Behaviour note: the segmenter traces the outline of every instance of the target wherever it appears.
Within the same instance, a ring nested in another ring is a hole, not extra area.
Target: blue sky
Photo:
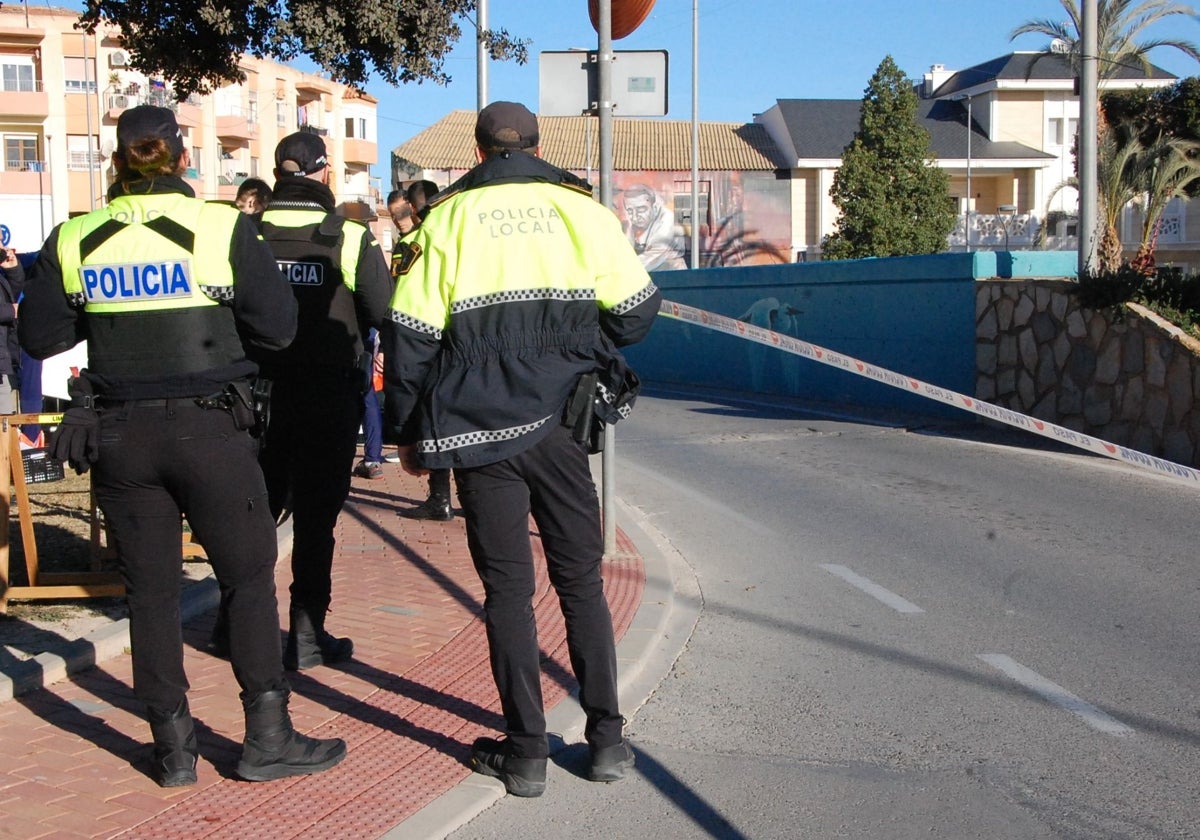
[[[918,78],[935,62],[957,70],[1015,50],[1044,50],[1046,39],[1028,34],[1010,42],[1009,32],[1029,19],[1066,20],[1059,0],[732,0],[699,0],[699,119],[748,122],[782,98],[859,98],[883,56],[890,54],[909,77]],[[531,41],[529,64],[490,63],[489,100],[520,100],[536,111],[538,100],[538,52],[579,47],[595,49],[597,36],[588,19],[587,0],[488,0],[489,24]],[[367,89],[378,98],[380,162],[375,174],[386,174],[388,151],[456,109],[476,108],[474,28],[464,21],[464,38],[444,65],[453,82],[446,86],[428,84],[393,87],[377,83]],[[632,35],[613,43],[616,50],[667,50],[669,55],[669,119],[690,120],[692,103],[692,0],[658,0],[648,18]],[[1179,76],[1200,75],[1200,66],[1175,49],[1161,48],[1151,53],[1152,62]],[[1200,22],[1181,17],[1150,35],[1200,42]]]

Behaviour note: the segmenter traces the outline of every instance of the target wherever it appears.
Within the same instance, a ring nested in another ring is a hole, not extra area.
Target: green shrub
[[[1147,276],[1126,263],[1115,272],[1086,273],[1082,275],[1075,293],[1082,306],[1095,309],[1117,307],[1130,301],[1140,304],[1195,336],[1200,337],[1200,274],[1194,273],[1186,275],[1177,267],[1163,266]]]

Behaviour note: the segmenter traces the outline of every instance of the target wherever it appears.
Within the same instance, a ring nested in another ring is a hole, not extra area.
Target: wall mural
[[[627,235],[648,271],[689,268],[691,252],[691,231],[694,217],[699,223],[699,268],[790,262],[790,197],[788,181],[776,178],[773,172],[700,172],[696,213],[692,210],[691,173],[618,171],[613,173],[614,210],[621,220]]]

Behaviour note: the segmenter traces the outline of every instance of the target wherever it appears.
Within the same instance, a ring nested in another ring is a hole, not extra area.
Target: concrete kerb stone
[[[5,673],[0,673],[0,702],[46,687],[103,662],[124,654],[130,645],[128,618],[123,618],[100,627],[81,638],[70,642],[57,651],[42,653],[28,660],[9,667]],[[215,609],[219,601],[219,588],[212,574],[184,589],[181,595],[181,621],[185,623],[210,610]],[[280,527],[277,532],[279,557],[284,558],[291,552],[292,530],[290,520]]]
[[[622,711],[629,719],[647,702],[685,648],[699,619],[703,600],[695,573],[664,535],[659,532],[640,511],[618,500],[618,523],[642,556],[645,577],[642,598],[631,623],[617,646],[619,673],[618,689]],[[501,781],[473,774],[385,834],[380,840],[399,840],[416,837],[440,840],[463,826],[506,795]],[[547,730],[560,736],[564,748],[582,739],[585,717],[578,704],[577,691],[546,713]]]

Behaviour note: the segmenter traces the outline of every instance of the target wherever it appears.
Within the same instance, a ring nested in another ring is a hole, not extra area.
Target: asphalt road
[[[505,797],[450,837],[689,838],[1186,838],[1200,836],[1200,695],[1200,617],[1194,527],[1200,491],[1093,455],[1029,448],[1036,440],[969,425],[909,430],[776,407],[670,396],[643,399],[618,431],[619,496],[678,561],[677,598],[699,615],[646,704],[626,713],[639,764],[633,776],[615,785],[590,784],[579,777],[587,750],[572,744],[557,755],[545,796],[534,801]]]

